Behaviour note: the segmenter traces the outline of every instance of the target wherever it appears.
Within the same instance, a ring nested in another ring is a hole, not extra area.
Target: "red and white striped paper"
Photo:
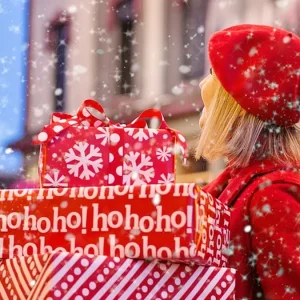
[[[0,261],[0,300],[26,300],[30,294],[49,258],[52,255],[48,253],[43,255],[34,255],[26,257],[15,257],[11,259],[4,259]]]
[[[234,299],[235,279],[235,270],[227,268],[205,267],[154,261],[148,262],[141,260],[113,258],[102,256],[90,256],[66,253],[54,253],[45,255],[33,256],[26,258],[5,259],[0,268],[2,275],[0,282],[0,291],[1,299],[27,299],[31,300],[44,299],[74,299],[78,300],[89,299],[177,299]],[[34,269],[40,272],[39,276],[33,274]]]

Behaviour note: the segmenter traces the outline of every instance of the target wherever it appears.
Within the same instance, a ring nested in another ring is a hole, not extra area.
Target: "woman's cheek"
[[[215,82],[212,78],[209,78],[201,90],[201,95],[204,106],[208,108],[210,107],[212,101],[216,91],[216,87]]]

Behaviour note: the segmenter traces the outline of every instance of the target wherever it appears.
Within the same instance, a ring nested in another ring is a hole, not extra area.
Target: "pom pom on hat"
[[[300,118],[300,38],[296,35],[287,31],[269,26],[244,24],[231,27],[215,33],[210,39],[208,52],[211,65],[217,77],[224,88],[246,111],[269,123],[273,123],[280,126],[291,126],[299,122]]]

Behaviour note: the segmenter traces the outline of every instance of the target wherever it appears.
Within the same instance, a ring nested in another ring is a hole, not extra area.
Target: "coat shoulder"
[[[276,170],[276,171],[266,174],[257,179],[254,184],[252,188],[253,193],[252,198],[252,202],[263,201],[275,201],[281,203],[287,201],[297,201],[300,205],[300,175],[299,171],[295,170]]]
[[[286,174],[284,178],[276,176],[267,176],[269,181],[266,185],[266,181],[262,182],[249,201],[249,220],[252,228],[251,241],[251,250],[254,254],[256,258],[254,264],[260,284],[267,299],[300,299],[300,287],[298,281],[300,277],[300,262],[299,258],[300,250],[300,184],[298,184],[299,176],[295,174]]]

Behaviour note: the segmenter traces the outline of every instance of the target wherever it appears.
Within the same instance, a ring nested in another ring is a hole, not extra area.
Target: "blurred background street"
[[[198,122],[203,105],[200,96],[199,83],[209,72],[209,64],[207,56],[207,42],[212,33],[223,28],[240,23],[252,23],[279,26],[300,35],[300,0],[83,0],[0,0],[0,34],[1,38],[0,59],[0,174],[1,188],[12,187],[31,187],[38,186],[38,158],[39,148],[32,145],[31,140],[50,119],[51,114],[55,111],[74,114],[83,100],[90,98],[97,100],[104,108],[109,118],[116,122],[131,122],[142,110],[152,107],[160,109],[165,116],[170,127],[180,130],[187,139],[190,150],[190,157],[187,167],[178,168],[178,181],[204,183],[213,179],[225,166],[224,160],[209,164],[204,161],[196,162],[193,157],[193,150],[197,142],[199,131]]]

